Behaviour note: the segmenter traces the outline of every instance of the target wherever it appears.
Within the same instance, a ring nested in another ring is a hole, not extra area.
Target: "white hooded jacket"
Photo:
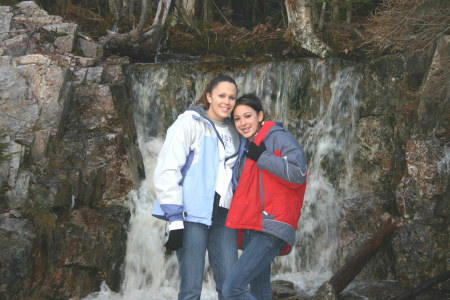
[[[227,118],[224,122],[229,125],[236,151],[229,157],[225,157],[225,151],[223,143],[213,123],[207,116],[203,107],[192,107],[179,116],[172,126],[168,129],[166,138],[159,155],[154,175],[154,182],[157,199],[152,214],[157,217],[173,222],[183,220],[211,225],[211,219],[215,192],[221,195],[219,206],[229,208],[231,203],[233,191],[231,182],[232,174],[232,168],[237,158],[240,140],[232,120]]]

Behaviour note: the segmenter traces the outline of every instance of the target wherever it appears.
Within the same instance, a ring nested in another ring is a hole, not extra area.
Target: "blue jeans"
[[[286,244],[286,242],[274,236],[257,231],[251,230],[243,230],[243,246],[244,250],[228,276],[223,286],[222,292],[225,299],[248,300],[261,300],[272,299],[272,293],[270,280],[271,266],[272,261],[280,252]],[[250,283],[250,293],[246,288]]]
[[[228,209],[219,207],[210,227],[203,224],[190,222],[184,222],[183,247],[176,251],[180,269],[179,272],[181,279],[178,299],[183,300],[200,299],[205,263],[205,258],[206,250],[208,250],[209,263],[212,269],[217,291],[220,299],[223,299],[222,292],[222,287],[227,275],[231,270],[238,257],[237,248],[237,230],[232,229],[225,227],[225,223],[228,212]]]

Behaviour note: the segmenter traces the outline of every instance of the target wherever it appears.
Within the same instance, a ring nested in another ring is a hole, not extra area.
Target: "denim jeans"
[[[251,230],[243,230],[243,252],[234,266],[227,278],[223,286],[222,292],[225,299],[248,300],[261,300],[272,299],[272,293],[270,280],[271,266],[272,261],[280,252],[286,244],[286,242],[274,236],[257,231]],[[250,292],[245,288],[250,284]]]
[[[222,208],[218,208],[212,221],[211,227],[198,223],[188,222],[184,222],[183,247],[177,251],[177,256],[179,264],[179,271],[181,279],[178,299],[183,300],[200,299],[204,271],[206,250],[208,250],[209,263],[212,269],[218,295],[218,299],[223,299],[222,292],[222,285],[237,259],[238,255],[237,250],[237,231],[224,226],[229,209]]]

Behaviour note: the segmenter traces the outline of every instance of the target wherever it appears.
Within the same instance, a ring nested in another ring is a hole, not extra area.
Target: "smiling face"
[[[234,108],[236,100],[237,93],[237,89],[235,84],[226,81],[222,81],[215,86],[210,93],[206,93],[206,97],[210,105],[206,112],[209,118],[213,120],[223,122],[228,116]]]
[[[258,114],[252,107],[245,105],[238,105],[235,109],[233,115],[234,122],[238,132],[250,141],[254,140],[254,137],[261,127],[261,123],[263,119],[264,115],[261,110]]]

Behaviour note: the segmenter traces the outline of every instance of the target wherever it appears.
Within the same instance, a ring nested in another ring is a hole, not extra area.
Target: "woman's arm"
[[[280,178],[291,183],[301,184],[305,182],[306,178],[306,163],[304,151],[296,139],[288,131],[277,131],[267,136],[265,140],[266,151],[263,152],[257,162],[257,167],[270,172]],[[274,154],[278,149],[281,153],[281,157]]]
[[[175,123],[168,129],[164,143],[159,154],[156,167],[154,173],[154,184],[157,198],[163,211],[170,222],[179,221],[183,221],[183,208],[182,187],[180,184],[182,177],[181,169],[185,165],[188,154],[189,155],[193,137],[195,122],[190,116],[186,116],[177,119]]]

